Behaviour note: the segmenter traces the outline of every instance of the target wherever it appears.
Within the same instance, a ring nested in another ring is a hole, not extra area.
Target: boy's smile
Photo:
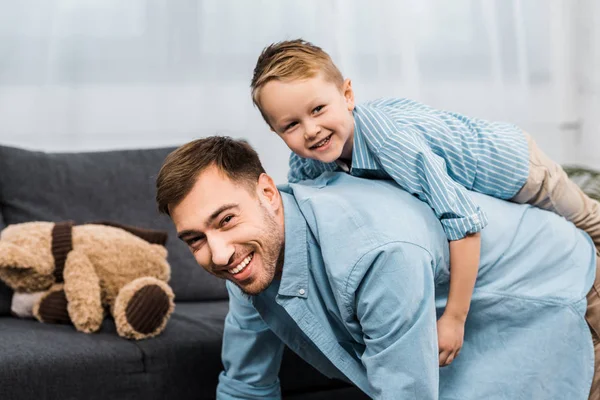
[[[265,84],[260,93],[261,108],[268,120],[272,129],[281,137],[291,150],[300,156],[330,163],[340,158],[351,159],[354,124],[352,112],[354,108],[354,99],[350,81],[346,80],[341,88],[325,79],[321,73],[314,77],[302,80],[290,81],[273,80]]]

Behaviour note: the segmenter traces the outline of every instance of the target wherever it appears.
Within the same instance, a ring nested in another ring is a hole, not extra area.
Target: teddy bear
[[[113,316],[119,336],[129,339],[146,339],[157,335],[163,331],[174,309],[174,293],[168,284],[170,272],[165,245],[167,237],[165,232],[148,230],[109,222],[104,222],[75,225],[70,221],[57,223],[49,222],[31,222],[9,225],[0,234],[0,279],[14,290],[13,304],[18,297],[31,299],[32,303],[29,307],[33,316],[43,323],[71,323],[79,331],[89,333],[98,332],[107,312]]]

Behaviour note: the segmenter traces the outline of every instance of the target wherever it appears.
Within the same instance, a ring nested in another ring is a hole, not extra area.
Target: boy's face
[[[214,165],[201,172],[190,193],[178,204],[170,208],[170,214],[177,230],[179,238],[187,244],[199,265],[212,274],[220,278],[232,281],[246,293],[250,295],[258,294],[267,288],[271,283],[282,264],[284,244],[284,234],[283,211],[278,190],[272,180],[266,174],[262,174],[257,183],[255,191],[231,180]]]
[[[354,98],[350,80],[345,80],[341,89],[335,84],[324,79],[321,73],[312,78],[288,82],[275,80],[269,82],[261,89],[260,96],[261,107],[270,124],[272,130],[280,136],[291,150],[300,156],[330,163],[340,158],[351,159],[354,127],[354,121],[352,113],[354,106]]]

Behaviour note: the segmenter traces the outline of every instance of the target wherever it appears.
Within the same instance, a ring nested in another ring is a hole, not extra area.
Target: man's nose
[[[234,246],[229,243],[226,239],[219,236],[211,236],[213,237],[207,238],[209,247],[211,252],[211,258],[213,263],[217,266],[225,266],[229,264],[235,252]]]
[[[304,137],[305,135],[305,140],[311,140],[315,138],[318,134],[320,131],[320,127],[317,123],[309,122],[305,124],[305,132]]]

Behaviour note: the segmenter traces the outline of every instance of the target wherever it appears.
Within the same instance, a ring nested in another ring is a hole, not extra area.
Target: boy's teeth
[[[251,254],[248,256],[234,268],[233,268],[227,271],[232,274],[236,274],[242,271],[248,264],[252,259],[253,258],[253,254]]]
[[[316,145],[312,146],[316,148],[320,147],[326,143],[329,139],[329,137],[326,137],[326,138],[319,142]]]

